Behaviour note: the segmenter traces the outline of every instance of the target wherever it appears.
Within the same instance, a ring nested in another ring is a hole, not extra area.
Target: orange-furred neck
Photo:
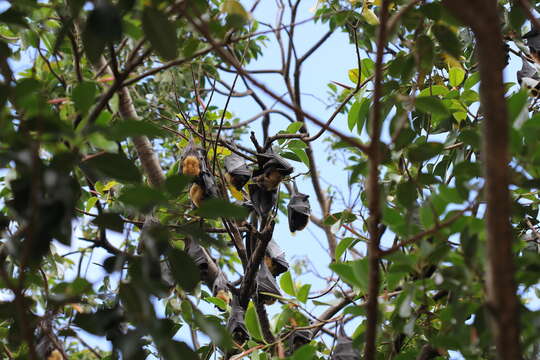
[[[199,176],[201,170],[200,169],[200,162],[199,160],[196,156],[190,155],[183,160],[182,167],[182,173],[186,175],[195,176]]]

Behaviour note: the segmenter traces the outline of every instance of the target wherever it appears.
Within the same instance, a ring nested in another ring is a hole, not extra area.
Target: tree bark
[[[483,135],[484,145],[483,152],[485,184],[484,190],[487,203],[486,223],[487,237],[487,263],[486,276],[487,304],[490,311],[491,325],[497,350],[497,359],[515,360],[522,359],[519,336],[519,303],[516,293],[512,246],[512,237],[510,218],[511,214],[508,165],[510,157],[508,152],[509,136],[509,123],[507,113],[502,72],[505,65],[505,52],[496,0],[443,0],[443,4],[459,19],[472,28],[477,40],[480,76],[481,105],[485,117],[483,121]]]
[[[134,136],[132,139],[134,145],[149,183],[153,187],[159,187],[164,182],[165,178],[164,174],[159,162],[159,159],[155,153],[147,136]],[[120,104],[119,109],[121,116],[125,119],[133,119],[138,120],[139,118],[135,108],[133,104],[131,96],[127,87],[123,87],[119,92]]]

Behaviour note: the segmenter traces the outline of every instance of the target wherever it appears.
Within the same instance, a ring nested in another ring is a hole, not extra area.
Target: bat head
[[[181,156],[181,174],[193,176],[199,176],[201,171],[201,167],[204,162],[203,149],[198,146],[194,143],[193,139],[191,139],[186,147],[185,147]]]

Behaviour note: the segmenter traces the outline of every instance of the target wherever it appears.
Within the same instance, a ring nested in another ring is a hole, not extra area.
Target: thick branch
[[[383,71],[383,59],[387,33],[388,0],[383,0],[381,6],[380,18],[381,22],[378,31],[377,47],[375,69],[372,121],[371,133],[371,141],[369,149],[369,172],[367,182],[368,205],[369,211],[368,228],[370,237],[368,245],[368,261],[369,265],[368,276],[368,295],[366,308],[367,314],[366,343],[364,350],[364,358],[367,360],[374,360],[376,356],[376,343],[378,312],[378,295],[380,279],[379,274],[380,270],[379,266],[380,250],[380,231],[379,226],[381,218],[379,178],[380,150],[380,135],[382,119],[381,118],[381,106]]]
[[[509,220],[511,215],[509,187],[509,145],[509,125],[502,71],[505,65],[505,52],[496,0],[478,0],[473,2],[465,0],[444,0],[443,4],[474,31],[478,44],[480,79],[481,106],[485,116],[483,123],[485,192],[487,202],[486,217],[487,243],[487,260],[486,279],[487,303],[490,310],[492,329],[497,349],[497,359],[516,360],[522,359],[519,336],[519,306],[514,279],[514,268],[512,247],[513,237]]]

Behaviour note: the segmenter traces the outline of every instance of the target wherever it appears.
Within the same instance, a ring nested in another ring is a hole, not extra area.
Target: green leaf
[[[118,199],[125,204],[135,208],[144,213],[148,212],[157,205],[166,203],[167,199],[163,196],[162,192],[144,185],[139,185],[137,186],[127,187],[123,189],[121,194]]]
[[[437,24],[432,27],[433,34],[443,49],[449,54],[458,60],[461,56],[461,44],[455,32],[448,27],[440,24]]]
[[[360,240],[351,237],[347,237],[343,239],[342,239],[336,247],[335,253],[336,259],[342,258],[341,257],[346,250],[358,242]]]
[[[106,128],[104,132],[109,139],[116,141],[121,141],[130,137],[140,136],[144,135],[150,138],[163,137],[164,133],[160,128],[149,122],[131,119],[124,120],[118,121],[113,125]]]
[[[357,282],[359,285],[360,289],[367,291],[368,287],[368,281],[369,283],[368,277],[369,267],[368,258],[366,257],[363,259],[357,260],[352,263],[353,265],[353,272]]]
[[[85,115],[90,108],[95,102],[95,98],[97,93],[97,87],[94,82],[90,82],[85,81],[80,83],[73,89],[72,96],[76,108],[81,115]]]
[[[103,213],[94,218],[95,219],[91,222],[98,226],[115,231],[121,233],[123,232],[124,222],[120,215],[116,213]]]
[[[255,308],[254,304],[250,301],[244,316],[245,324],[248,331],[251,337],[258,341],[263,341],[262,332],[258,317]]]
[[[309,167],[309,159],[304,149],[296,148],[289,148],[294,154],[298,156],[303,163],[308,167]]]
[[[297,292],[297,296],[296,296],[299,301],[303,303],[306,303],[308,299],[310,288],[311,290],[311,284],[304,284]]]
[[[441,153],[444,149],[444,145],[440,143],[434,142],[425,142],[427,143],[422,143],[418,145],[411,147],[408,154],[411,161],[419,163],[428,160]]]
[[[456,67],[452,67],[449,71],[449,81],[452,87],[458,87],[463,81],[465,77],[465,72],[462,68]]]
[[[236,28],[240,28],[249,21],[250,17],[248,12],[244,8],[240,2],[236,0],[224,0],[220,8],[221,11],[227,14],[227,18],[226,18],[228,25]]]
[[[398,184],[397,189],[397,200],[403,207],[407,208],[414,204],[416,200],[417,196],[417,192],[415,184],[411,180],[403,183]]]
[[[294,283],[292,279],[292,276],[289,270],[281,276],[280,281],[280,286],[283,291],[287,294],[291,296],[296,297],[296,291]]]
[[[434,96],[422,96],[416,98],[415,103],[417,109],[427,114],[449,115],[449,111],[443,103],[438,97]]]
[[[340,276],[340,278],[351,285],[356,286],[360,286],[354,273],[353,269],[352,264],[347,262],[348,263],[338,263],[330,264],[330,269]]]
[[[480,76],[478,72],[474,72],[476,73],[472,73],[465,81],[464,84],[464,88],[466,89],[470,89],[479,82],[480,78]]]
[[[141,182],[141,175],[138,169],[131,160],[120,154],[108,153],[100,153],[89,158],[83,161],[84,166],[94,171],[98,174],[98,177],[115,179],[121,182]]]
[[[418,58],[420,61],[420,67],[421,71],[426,72],[430,72],[433,66],[435,56],[434,47],[433,41],[429,37],[425,35],[420,35],[415,42],[415,48]]]
[[[316,355],[317,348],[315,346],[308,344],[301,346],[300,348],[295,351],[292,357],[293,360],[312,360],[317,358]]]
[[[82,36],[83,43],[87,56],[92,63],[98,63],[107,42],[112,42],[120,40],[122,36],[122,27],[120,15],[116,6],[111,5],[108,1],[100,1],[90,13],[87,19],[85,27]]]
[[[172,60],[176,58],[178,53],[178,41],[176,35],[176,28],[172,22],[170,22],[166,14],[157,9],[150,7],[146,7],[143,9],[142,22],[143,29],[153,48],[156,50],[157,54],[166,60]]]
[[[510,123],[513,124],[520,114],[524,108],[524,107],[528,105],[528,96],[529,96],[528,92],[524,90],[520,90],[520,91],[514,94],[508,98],[507,103],[509,113]]]
[[[209,199],[203,201],[200,207],[196,211],[199,216],[206,218],[211,218],[213,219],[221,217],[240,219],[246,218],[248,214],[248,210],[244,207],[233,204],[225,200],[219,199]]]
[[[286,130],[285,129],[285,133],[288,133],[293,134],[299,131],[304,125],[304,123],[300,122],[294,122],[290,124],[289,124]]]
[[[223,299],[215,297],[205,297],[204,300],[215,305],[216,306],[220,309],[224,311],[228,310],[227,309],[227,304]]]
[[[359,102],[355,102],[351,107],[349,110],[348,117],[348,124],[349,130],[351,130],[352,131],[357,124],[358,122],[360,108],[361,104]]]
[[[26,18],[27,14],[23,12],[16,10],[14,6],[11,6],[11,7],[1,13],[0,14],[0,23],[5,24],[9,24],[16,25],[24,27],[28,27],[28,25],[25,18]]]
[[[167,255],[173,276],[178,283],[185,291],[190,292],[194,290],[200,280],[200,273],[199,269],[191,257],[185,252],[176,248],[170,248]]]
[[[89,212],[94,206],[98,200],[98,198],[94,196],[92,197],[90,197],[87,201],[86,208],[85,206],[85,211]]]
[[[192,180],[191,176],[181,175],[172,175],[167,177],[165,181],[165,187],[168,193],[174,197],[178,197],[186,188],[190,184]]]

